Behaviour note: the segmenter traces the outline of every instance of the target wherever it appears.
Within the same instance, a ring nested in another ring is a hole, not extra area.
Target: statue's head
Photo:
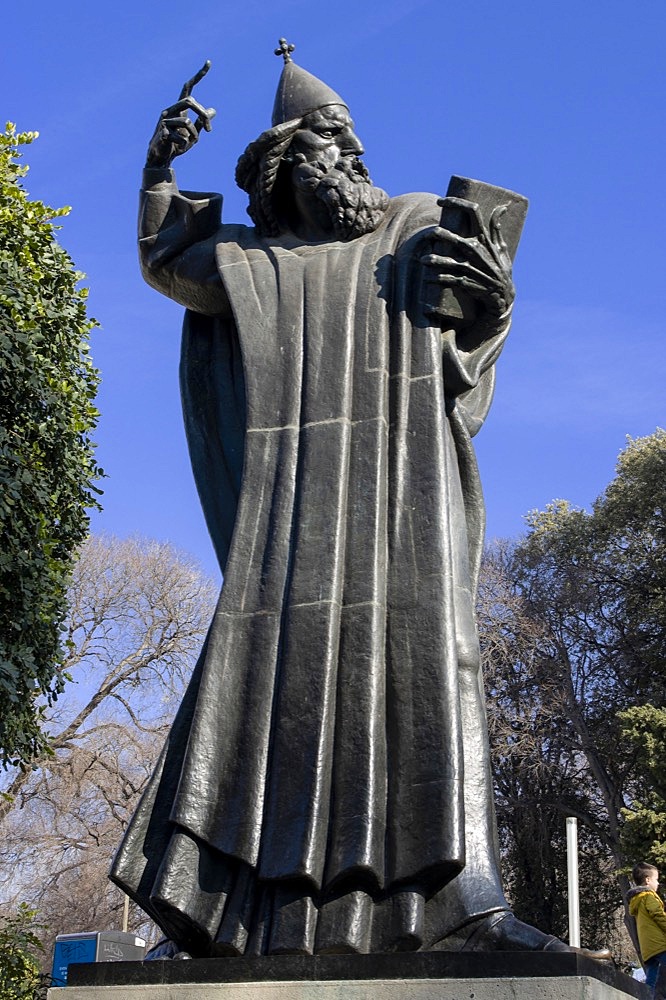
[[[339,96],[321,81],[293,63],[289,57],[293,47],[282,40],[276,53],[284,55],[285,61],[274,105],[272,127],[250,144],[239,160],[236,173],[237,184],[251,196],[248,211],[261,235],[276,235],[289,229],[312,240],[324,236],[339,240],[349,240],[375,229],[387,208],[388,197],[384,191],[373,186],[365,166],[359,158],[363,151],[347,106]]]

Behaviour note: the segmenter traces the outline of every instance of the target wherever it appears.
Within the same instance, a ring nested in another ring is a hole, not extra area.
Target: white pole
[[[568,892],[569,945],[580,948],[579,886],[578,881],[578,844],[577,821],[576,817],[566,817]]]
[[[122,931],[126,933],[128,930],[129,906],[129,896],[124,895],[123,909],[122,926]]]

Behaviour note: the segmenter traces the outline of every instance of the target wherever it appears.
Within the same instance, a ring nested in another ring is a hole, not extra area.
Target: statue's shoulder
[[[279,248],[291,249],[302,244],[293,234],[285,233],[275,236],[262,235],[254,226],[234,223],[224,223],[219,227],[216,237],[218,244],[228,243],[237,245],[246,250],[254,250],[269,251]]]
[[[218,255],[224,255],[226,248],[235,249],[239,248],[246,252],[253,251],[266,251],[269,241],[257,233],[256,227],[235,223],[223,223],[217,231],[215,240]]]
[[[258,236],[254,227],[238,223],[222,223],[217,232],[217,239],[221,242],[235,242],[241,245],[256,244],[261,238]]]
[[[419,228],[438,224],[441,214],[441,207],[437,204],[439,196],[434,194],[422,192],[413,192],[390,198],[389,211],[393,217],[399,217],[406,223]]]

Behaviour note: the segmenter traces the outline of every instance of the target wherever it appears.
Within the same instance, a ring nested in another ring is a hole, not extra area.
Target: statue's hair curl
[[[281,161],[302,121],[302,117],[284,123],[267,130],[248,146],[238,161],[235,175],[238,186],[249,194],[249,205],[247,211],[261,235],[274,236],[279,234],[280,228],[273,206],[272,195]]]

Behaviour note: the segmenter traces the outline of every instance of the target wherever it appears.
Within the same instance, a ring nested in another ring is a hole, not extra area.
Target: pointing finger
[[[180,99],[187,97],[191,94],[192,90],[203,78],[208,72],[211,66],[211,60],[206,60],[206,61],[200,70],[189,80],[184,84],[180,94]]]

